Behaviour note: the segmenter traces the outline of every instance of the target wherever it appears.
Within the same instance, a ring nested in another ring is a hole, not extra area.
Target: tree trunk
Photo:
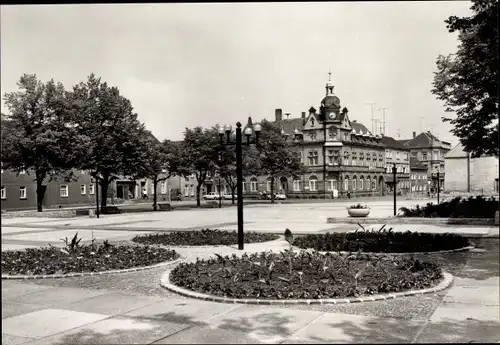
[[[109,175],[108,173],[104,173],[102,174],[101,185],[101,210],[102,212],[102,208],[107,206],[107,193],[110,181],[109,180]],[[98,188],[98,186],[95,187]]]
[[[231,187],[232,197],[232,203],[234,206],[235,202],[235,196],[237,185],[237,184]]]
[[[157,211],[157,187],[158,181],[156,177],[155,177],[153,181],[154,190],[153,197],[153,205],[154,211]]]
[[[45,193],[45,189],[43,185],[43,182],[44,178],[39,176],[36,176],[36,183],[37,187],[36,191],[37,197],[37,212],[42,212],[43,210],[43,204],[42,206],[43,198]]]
[[[196,189],[196,195],[197,207],[200,207],[201,205],[200,197],[201,197],[200,193],[201,189],[201,184],[198,182]]]
[[[273,204],[275,203],[274,186],[274,176],[272,176],[271,179],[271,203]]]

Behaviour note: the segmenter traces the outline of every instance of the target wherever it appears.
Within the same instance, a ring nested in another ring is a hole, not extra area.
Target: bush
[[[290,250],[279,253],[257,253],[249,255],[245,254],[240,258],[235,255],[223,257],[217,254],[217,258],[198,260],[194,263],[182,263],[171,272],[170,279],[173,284],[194,291],[229,298],[291,299],[311,299],[351,297],[426,288],[433,286],[442,279],[442,272],[438,265],[408,258],[390,256],[376,257],[364,254],[350,255],[335,255],[304,251],[298,253]]]
[[[179,257],[175,251],[157,247],[141,246],[128,246],[124,245],[116,246],[105,241],[101,246],[96,243],[81,246],[68,241],[65,249],[51,246],[43,248],[29,248],[24,251],[6,251],[1,253],[1,274],[16,275],[45,275],[90,272],[97,272],[148,266],[175,259]]]
[[[300,248],[306,249],[311,248],[320,251],[341,251],[385,253],[433,252],[437,251],[459,249],[470,245],[468,239],[460,235],[447,233],[443,234],[409,232],[392,232],[390,228],[387,232],[383,227],[378,231],[359,231],[347,233],[310,234],[295,238],[293,244]]]
[[[419,204],[412,208],[403,207],[399,209],[403,212],[403,217],[430,217],[457,218],[494,218],[496,212],[499,208],[499,202],[492,197],[490,199],[486,199],[482,196],[472,197],[467,198],[457,197],[449,201],[438,203],[440,204],[429,203],[425,206],[420,208]]]
[[[362,205],[358,203],[357,205],[352,205],[348,207],[351,209],[365,209],[369,208],[368,206],[364,205]]]
[[[233,245],[238,243],[237,235],[236,231],[229,232],[224,230],[210,229],[205,229],[197,231],[183,231],[168,233],[142,235],[134,237],[131,241],[144,244],[155,244],[175,246],[192,246],[215,245]],[[244,243],[255,243],[271,241],[279,238],[280,237],[276,234],[251,232],[245,232],[244,237]]]

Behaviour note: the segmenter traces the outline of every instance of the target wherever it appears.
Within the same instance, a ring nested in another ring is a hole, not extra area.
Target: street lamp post
[[[393,191],[394,205],[394,209],[393,211],[395,217],[396,215],[396,175],[397,171],[396,164],[394,163],[392,168],[393,178]]]
[[[437,202],[439,205],[439,201],[440,185],[440,172],[438,168],[437,175],[437,186],[438,184],[437,189]]]
[[[218,192],[219,204],[219,208],[223,207],[222,206],[221,188],[221,181],[220,166],[222,163],[222,154],[223,153],[219,152],[218,159],[219,166],[218,177]]]
[[[243,218],[243,179],[242,156],[242,145],[258,144],[259,135],[261,130],[260,124],[254,124],[253,129],[249,127],[245,128],[244,134],[246,137],[246,142],[242,143],[242,134],[241,123],[237,121],[236,128],[236,138],[235,142],[230,142],[230,136],[232,128],[231,125],[226,125],[222,128],[219,129],[220,145],[235,145],[236,151],[236,161],[237,183],[237,207],[238,229],[238,249],[243,251],[244,247]],[[255,132],[255,141],[251,143],[250,138],[253,132]],[[226,142],[225,144],[223,138],[225,132],[226,136]]]

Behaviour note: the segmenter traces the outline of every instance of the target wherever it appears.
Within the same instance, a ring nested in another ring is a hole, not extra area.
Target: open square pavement
[[[41,280],[2,281],[2,344],[96,344],[121,343],[156,344],[179,343],[346,343],[500,342],[499,264],[498,238],[477,240],[480,250],[467,253],[450,253],[441,257],[446,269],[455,276],[453,285],[442,292],[391,300],[340,305],[323,305],[253,306],[216,303],[185,298],[161,288],[159,282],[166,268],[110,275]],[[223,208],[104,216],[99,219],[85,217],[64,219],[16,218],[2,220],[2,250],[61,244],[60,238],[73,236],[77,230],[86,242],[93,236],[99,240],[124,241],[136,235],[152,232],[206,228],[236,229],[236,208]],[[355,201],[330,203],[259,205],[245,206],[245,231],[283,232],[287,227],[296,233],[307,233],[357,230],[356,224],[326,224],[326,217],[345,217],[345,207]],[[493,231],[494,227],[433,226],[416,224],[394,225],[395,231],[457,232],[481,236]],[[180,254],[190,260],[211,255],[216,252],[221,254],[240,253],[234,245],[209,249],[179,249]],[[392,216],[392,203],[387,201],[369,202],[374,217]],[[285,248],[287,243],[278,241],[270,247],[265,244],[247,244],[244,249],[249,252]],[[415,201],[398,201],[398,206],[415,205]]]

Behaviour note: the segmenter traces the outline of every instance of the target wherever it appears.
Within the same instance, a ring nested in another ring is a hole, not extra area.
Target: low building
[[[428,176],[427,172],[428,170],[427,166],[419,161],[415,157],[410,157],[410,191],[411,195],[419,195],[423,196],[428,194],[429,190],[430,181],[428,180]]]
[[[392,191],[394,187],[394,177],[392,171],[393,166],[396,166],[396,177],[397,183],[396,190],[405,195],[410,192],[410,150],[402,144],[393,138],[388,136],[382,136],[381,142],[385,147],[385,166],[386,170],[385,181],[388,192]]]
[[[452,150],[445,155],[445,168],[447,175],[445,182],[445,189],[450,192],[478,192],[486,194],[499,194],[499,161],[498,157],[492,156],[484,156],[476,158],[471,158],[470,154],[466,152],[461,144],[457,144]]]

